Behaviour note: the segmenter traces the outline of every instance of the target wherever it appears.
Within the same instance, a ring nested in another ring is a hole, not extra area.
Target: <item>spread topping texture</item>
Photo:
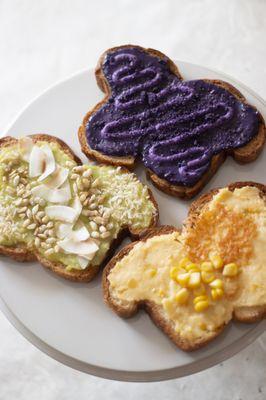
[[[40,254],[50,260],[64,264],[67,269],[84,269],[90,265],[99,265],[104,258],[113,240],[124,227],[130,226],[136,230],[148,227],[156,211],[148,192],[147,188],[140,183],[133,174],[123,172],[120,168],[88,165],[79,165],[61,149],[56,142],[34,141],[27,137],[19,140],[11,146],[0,148],[0,245],[7,246],[26,245],[32,251],[37,249]]]
[[[102,67],[104,75],[111,90],[111,94],[107,102],[92,115],[87,124],[86,130],[88,142],[91,148],[110,156],[136,156],[141,158],[145,165],[160,177],[173,184],[192,186],[197,183],[210,166],[211,158],[215,155],[225,150],[238,148],[248,143],[258,132],[259,120],[257,112],[250,106],[238,100],[228,91],[216,85],[201,80],[183,81],[170,70],[167,60],[148,53],[141,49],[133,47],[112,50],[106,54]]]
[[[144,241],[138,242],[110,271],[108,276],[110,293],[116,304],[120,305],[144,301],[152,302],[161,306],[163,314],[182,338],[191,341],[212,337],[231,319],[235,310],[244,307],[258,307],[266,305],[266,212],[265,200],[256,187],[247,186],[231,191],[226,188],[218,191],[209,202],[205,204],[193,221],[188,220],[181,233],[177,232],[154,236]]]

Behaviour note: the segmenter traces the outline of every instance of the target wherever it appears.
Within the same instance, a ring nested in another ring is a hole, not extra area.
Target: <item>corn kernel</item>
[[[157,273],[157,270],[155,268],[151,268],[149,271],[149,275],[150,277],[154,277]]]
[[[209,254],[209,258],[213,265],[215,269],[219,269],[223,267],[223,262],[222,258],[217,254],[211,253]]]
[[[180,268],[185,268],[187,264],[190,264],[191,262],[188,257],[183,257],[185,258],[181,259],[178,265]]]
[[[208,308],[209,307],[209,303],[206,299],[205,301],[201,301],[197,302],[194,306],[194,308],[196,312],[201,312]]]
[[[159,289],[159,293],[158,291],[160,297],[164,297],[165,295],[165,293],[163,289]]]
[[[224,293],[223,289],[219,288],[215,288],[217,289],[212,289],[211,292],[212,299],[216,301],[216,300],[220,299],[223,295]]]
[[[189,291],[187,290],[189,289],[183,288],[179,290],[175,297],[175,300],[180,304],[186,304],[188,300],[189,296]]]
[[[201,283],[201,277],[200,272],[192,272],[189,277],[188,286],[188,287],[193,289],[199,287]]]
[[[204,301],[208,300],[208,299],[207,295],[200,295],[202,296],[198,296],[194,298],[193,303],[194,304],[195,304],[200,301]]]
[[[198,272],[200,271],[199,266],[195,263],[190,263],[185,267],[188,272]]]
[[[210,283],[211,288],[218,289],[216,288],[223,289],[223,281],[220,279],[216,279]]]
[[[131,288],[135,288],[137,285],[137,281],[133,278],[131,278],[128,282],[128,287]]]
[[[194,296],[198,296],[203,295],[207,292],[206,291],[205,287],[202,283],[199,287],[194,289],[193,292]]]
[[[201,270],[207,272],[212,272],[213,270],[213,264],[209,261],[205,261],[207,262],[202,262],[201,265]]]
[[[162,303],[163,304],[163,308],[168,312],[171,312],[173,304],[172,300],[168,299],[164,299]]]
[[[238,266],[234,263],[229,263],[224,266],[223,273],[224,276],[232,277],[237,275],[238,273]]]
[[[211,283],[215,278],[214,274],[210,272],[202,271],[201,273],[201,277],[203,282],[209,284],[207,283]]]
[[[177,282],[183,287],[187,287],[189,279],[190,279],[190,274],[188,273],[180,273],[182,274],[178,274],[177,278]]]
[[[202,322],[199,324],[200,329],[204,331],[208,330],[207,329],[207,327],[206,323]]]
[[[172,267],[170,271],[170,278],[175,280],[177,279],[177,275],[178,271],[177,267]]]

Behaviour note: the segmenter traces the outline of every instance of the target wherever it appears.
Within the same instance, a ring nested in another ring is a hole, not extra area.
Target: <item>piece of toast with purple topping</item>
[[[141,308],[146,311],[157,326],[180,348],[185,351],[195,350],[205,345],[217,336],[232,319],[247,323],[256,322],[266,317],[266,185],[250,182],[238,182],[223,188],[213,190],[193,202],[182,230],[178,231],[175,227],[165,226],[150,230],[146,237],[123,248],[107,265],[103,274],[103,282],[104,299],[107,305],[121,317],[128,318],[132,316]]]
[[[158,218],[157,205],[149,189],[138,180],[135,175],[120,167],[84,165],[66,144],[58,138],[42,134],[37,134],[18,139],[7,137],[0,139],[0,253],[21,261],[37,260],[58,275],[70,280],[85,282],[92,280],[100,268],[125,236],[138,237],[148,229],[156,226]]]
[[[101,56],[95,72],[98,85],[105,95],[104,99],[86,114],[78,133],[82,150],[88,157],[107,164],[124,166],[131,169],[135,167],[137,160],[141,160],[145,167],[148,175],[155,186],[166,193],[182,198],[190,198],[196,195],[212,177],[229,154],[239,163],[247,163],[256,159],[263,147],[266,135],[264,119],[255,108],[247,103],[243,95],[229,83],[223,81],[205,79],[189,81],[184,81],[176,65],[165,55],[155,50],[131,45],[126,45],[109,49]]]

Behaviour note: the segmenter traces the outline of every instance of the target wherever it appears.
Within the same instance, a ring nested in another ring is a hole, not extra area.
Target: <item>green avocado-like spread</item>
[[[67,152],[56,142],[36,141],[33,145],[34,149],[39,148],[44,151],[45,147],[50,146],[56,167],[57,169],[40,182],[40,174],[33,177],[36,167],[33,161],[38,164],[38,156],[35,161],[30,151],[27,158],[19,140],[14,144],[0,149],[0,245],[12,247],[21,246],[26,247],[31,251],[37,252],[49,260],[63,264],[68,270],[86,268],[81,266],[79,255],[61,247],[62,239],[58,233],[60,229],[70,227],[64,220],[64,213],[60,218],[47,215],[49,207],[61,205],[72,208],[76,198],[81,206],[78,217],[71,228],[74,232],[82,226],[91,238],[85,240],[93,241],[98,247],[94,254],[90,256],[87,267],[91,265],[98,265],[103,261],[112,242],[123,228],[129,227],[135,231],[142,230],[149,227],[156,211],[154,204],[151,200],[147,187],[137,180],[134,174],[128,173],[119,168],[108,166],[87,165],[79,166]],[[68,176],[58,188],[53,188],[55,174],[61,169]],[[68,192],[68,201],[54,201],[51,194],[59,190]],[[42,193],[39,186],[42,186],[45,196],[35,194]],[[52,166],[54,161],[49,161]]]

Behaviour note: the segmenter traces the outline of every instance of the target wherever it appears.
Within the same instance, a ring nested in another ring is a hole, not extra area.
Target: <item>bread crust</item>
[[[8,246],[0,246],[0,254],[10,257],[15,260],[20,262],[33,261],[38,261],[44,267],[55,273],[59,276],[71,281],[80,282],[88,282],[92,280],[113,254],[115,250],[125,237],[129,236],[132,240],[136,240],[146,233],[147,230],[156,226],[159,218],[158,207],[151,191],[149,190],[150,199],[153,203],[156,211],[150,224],[149,228],[142,230],[135,230],[130,227],[126,227],[120,231],[117,238],[112,241],[110,248],[101,264],[96,266],[89,266],[83,270],[75,270],[67,271],[64,264],[57,262],[53,262],[40,255],[37,251],[35,252],[29,251],[25,246],[19,245],[14,247]],[[58,144],[65,153],[79,165],[83,165],[81,161],[67,144],[60,139],[46,134],[36,134],[32,135],[27,135],[35,142],[42,140],[49,143],[53,142]],[[0,139],[0,149],[3,147],[8,147],[17,143],[17,139],[9,136]],[[128,172],[125,168],[124,173]]]
[[[108,263],[103,272],[102,279],[103,295],[105,303],[119,316],[125,318],[129,318],[138,312],[139,309],[144,309],[149,315],[154,323],[180,348],[185,351],[194,351],[204,346],[220,334],[227,324],[222,324],[208,339],[204,338],[200,338],[196,341],[185,340],[175,331],[174,327],[165,316],[162,307],[150,301],[132,302],[122,305],[113,298],[110,292],[110,286],[108,277],[112,269],[122,259],[130,252],[139,241],[136,241],[126,246],[113,258]],[[266,303],[265,305],[254,307],[238,307],[234,309],[232,319],[238,321],[246,323],[254,323],[266,318]],[[218,193],[219,187],[201,196],[191,204],[185,226],[192,227],[199,215],[203,207],[212,200],[213,196]],[[145,236],[141,238],[142,243],[153,236],[158,236],[178,231],[178,229],[172,226],[161,226],[154,229],[150,229]],[[247,186],[252,186],[258,188],[262,197],[266,198],[266,185],[248,181],[246,182],[239,182],[231,183],[228,187],[229,191],[234,191],[235,189]]]
[[[158,189],[173,196],[185,199],[189,199],[195,196],[208,182],[216,172],[220,166],[225,160],[227,155],[231,155],[236,161],[243,164],[251,162],[255,160],[263,149],[266,137],[266,129],[264,119],[259,112],[259,127],[257,135],[248,143],[240,148],[222,152],[212,157],[210,167],[197,183],[191,187],[187,186],[170,184],[167,180],[161,178],[149,169],[146,169],[147,176]],[[96,67],[95,72],[96,80],[99,87],[103,92],[105,96],[93,109],[86,114],[78,131],[78,135],[82,151],[87,157],[103,163],[120,166],[124,166],[131,170],[135,168],[137,159],[131,156],[127,157],[111,157],[92,149],[87,142],[86,133],[86,125],[90,117],[107,102],[111,94],[111,89],[104,75],[102,67],[104,59],[107,53],[120,49],[133,47],[129,44],[111,48],[105,51],[101,56]],[[245,98],[238,89],[225,81],[219,80],[204,79],[204,81],[217,85],[225,89],[242,102],[247,103]],[[149,48],[146,49],[140,46],[133,46],[153,55],[166,59],[170,70],[178,77],[183,80],[178,68],[172,60],[162,53],[156,50]]]

